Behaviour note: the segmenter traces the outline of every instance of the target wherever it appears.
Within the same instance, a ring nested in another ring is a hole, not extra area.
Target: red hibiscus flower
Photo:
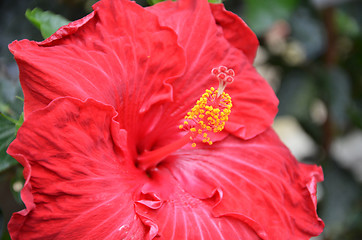
[[[169,1],[144,9],[128,0],[103,0],[94,5],[94,12],[82,19],[63,27],[43,42],[15,41],[9,47],[19,65],[21,82],[25,98],[25,121],[8,150],[24,167],[25,184],[21,196],[27,208],[14,214],[8,226],[12,239],[279,239],[307,239],[322,232],[323,223],[316,214],[316,183],[323,178],[320,167],[298,163],[278,138],[270,126],[277,111],[277,100],[272,90],[251,65],[259,42],[242,20],[219,5],[209,5],[207,1],[183,0],[176,2]]]

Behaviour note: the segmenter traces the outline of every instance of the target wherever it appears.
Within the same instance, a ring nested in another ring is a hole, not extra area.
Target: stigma
[[[151,151],[145,151],[137,157],[137,167],[143,170],[146,170],[156,166],[161,162],[169,155],[191,142],[191,147],[196,147],[195,141],[201,137],[203,143],[211,145],[214,144],[209,136],[210,133],[217,133],[223,130],[231,112],[232,105],[231,98],[228,94],[224,92],[226,86],[234,81],[234,71],[223,66],[220,67],[212,69],[211,74],[215,76],[219,81],[219,88],[215,89],[213,86],[205,91],[193,107],[186,115],[183,120],[183,124],[179,125],[179,129],[188,131],[189,132],[177,140],[159,148]]]
[[[221,132],[224,128],[225,124],[228,120],[231,111],[232,105],[231,97],[224,91],[227,85],[233,82],[235,74],[234,71],[223,66],[212,69],[211,73],[219,80],[219,88],[215,89],[213,86],[205,91],[192,109],[185,116],[183,124],[179,125],[179,129],[187,130],[191,132],[190,140],[194,140],[196,137],[201,136],[203,142],[212,145],[213,143],[209,136],[209,133],[214,133]],[[192,147],[196,147],[196,143],[192,142]]]

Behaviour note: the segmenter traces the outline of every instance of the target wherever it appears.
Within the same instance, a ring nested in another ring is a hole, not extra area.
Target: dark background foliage
[[[259,0],[226,0],[224,3],[227,9],[242,17],[258,36],[261,44],[255,64],[258,70],[270,83],[280,99],[279,113],[275,121],[274,127],[284,141],[300,161],[322,165],[326,180],[318,186],[319,193],[318,212],[326,224],[323,234],[315,239],[324,240],[362,240],[362,71],[362,0],[275,0],[271,1]],[[17,129],[22,122],[22,93],[19,83],[17,66],[6,46],[14,40],[26,38],[39,41],[43,39],[41,32],[26,19],[25,11],[37,7],[59,14],[70,20],[79,19],[91,11],[91,6],[96,0],[0,0],[0,113],[0,209],[0,239],[9,239],[6,227],[12,213],[23,208],[19,193],[23,185],[22,167],[5,152],[8,145],[15,137]],[[139,4],[147,7],[148,2],[139,0]]]

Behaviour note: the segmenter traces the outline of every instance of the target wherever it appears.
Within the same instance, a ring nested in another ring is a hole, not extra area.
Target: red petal
[[[242,20],[236,20],[236,16],[217,9],[212,12],[207,1],[181,0],[176,2],[168,1],[157,4],[147,9],[159,17],[161,24],[172,28],[177,33],[179,44],[184,48],[186,55],[186,73],[172,83],[175,101],[173,105],[167,106],[165,115],[172,116],[176,119],[181,119],[193,106],[206,89],[212,86],[217,88],[218,82],[216,78],[211,75],[211,69],[222,65],[233,69],[236,74],[235,81],[226,88],[226,92],[230,94],[233,102],[233,108],[230,117],[230,125],[225,129],[244,139],[251,138],[260,133],[270,126],[277,112],[277,106],[278,102],[273,91],[267,83],[256,71],[251,64],[251,58],[255,50],[255,36],[246,26],[242,24]],[[236,22],[235,28],[241,26],[240,30],[232,34],[234,27],[226,28],[225,24],[232,21]],[[240,34],[241,41],[235,41],[235,34]],[[160,128],[164,129],[164,123],[160,123]],[[217,25],[215,21],[222,26]]]
[[[234,137],[230,137],[211,146],[200,145],[198,149],[184,148],[170,156],[165,164],[160,166],[168,169],[177,180],[183,192],[178,198],[185,199],[204,199],[208,197],[217,189],[222,193],[220,201],[216,202],[212,211],[214,216],[243,216],[246,220],[241,221],[248,225],[264,239],[308,239],[312,236],[320,234],[324,225],[321,219],[316,215],[316,183],[324,178],[320,167],[302,164],[297,162],[286,147],[282,144],[271,129],[253,139],[244,142]],[[185,206],[184,211],[189,211]]]
[[[247,240],[259,239],[264,235],[259,236],[249,224],[252,220],[240,215],[232,214],[221,216],[216,216],[212,214],[212,208],[214,203],[220,199],[220,194],[217,190],[205,199],[198,199],[186,192],[182,187],[173,177],[167,169],[163,168],[152,174],[152,182],[144,187],[136,205],[136,211],[143,221],[148,223],[154,230],[151,236],[169,240],[188,239],[223,239],[227,240],[240,239],[249,239]]]
[[[9,224],[9,229],[12,239],[133,239],[143,239],[146,229],[134,211],[133,195],[148,177],[135,168],[126,151],[121,150],[127,142],[120,138],[119,125],[114,120],[116,114],[113,108],[102,104],[94,100],[83,102],[74,99],[66,98],[53,101],[48,107],[30,114],[18,133],[16,138],[7,151],[25,167],[24,174],[26,181],[22,194],[22,198],[26,206],[25,210],[14,214]]]
[[[44,107],[52,100],[60,96],[72,96],[80,99],[93,98],[115,107],[118,112],[127,112],[129,118],[146,111],[154,104],[161,101],[172,101],[172,88],[170,84],[173,78],[181,73],[184,68],[184,52],[177,44],[177,36],[173,31],[159,25],[157,18],[133,2],[125,0],[114,1],[104,0],[94,5],[94,12],[82,19],[63,27],[48,39],[40,43],[25,40],[12,42],[9,47],[18,63],[20,70],[20,77],[25,97],[25,113],[26,117],[31,111]],[[128,120],[123,119],[122,124],[126,124]],[[127,118],[122,114],[120,118]]]
[[[225,129],[235,135],[244,139],[249,139],[261,133],[271,125],[278,110],[277,106],[279,102],[274,92],[261,76],[257,73],[253,66],[248,63],[246,63],[241,70],[238,76],[236,76],[233,84],[227,87],[226,91],[228,92],[232,99],[233,106],[231,112],[229,120],[225,125]]]
[[[226,11],[223,4],[210,4],[211,9],[217,25],[221,26],[223,30],[224,36],[233,46],[243,51],[251,63],[253,63],[259,44],[257,37],[241,18],[232,12]]]

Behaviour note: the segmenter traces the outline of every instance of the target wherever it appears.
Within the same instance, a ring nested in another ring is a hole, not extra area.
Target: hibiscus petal
[[[259,44],[258,40],[256,36],[243,20],[235,14],[231,12],[226,10],[223,4],[210,4],[211,9],[217,25],[221,26],[223,30],[224,36],[231,44],[242,51],[247,57],[251,63],[253,63]]]
[[[177,33],[179,44],[184,48],[186,56],[186,73],[172,83],[174,94],[174,103],[168,107],[165,114],[179,120],[190,110],[206,89],[212,86],[217,88],[218,82],[216,78],[210,75],[212,68],[223,65],[233,69],[236,74],[235,81],[227,87],[225,91],[230,94],[233,102],[233,108],[230,117],[230,122],[226,129],[239,137],[246,139],[252,138],[270,126],[277,112],[278,101],[273,91],[266,81],[258,74],[251,64],[251,58],[254,54],[256,41],[255,36],[240,19],[236,21],[236,16],[221,11],[219,7],[211,11],[207,1],[181,0],[176,2],[168,1],[157,4],[147,9],[159,17],[161,24],[172,28]],[[231,33],[235,29],[224,25],[232,21],[236,22],[235,27],[242,26],[236,33]],[[235,40],[236,34],[240,35],[240,41]],[[164,129],[164,121],[158,127]]]
[[[279,101],[276,97],[274,92],[261,76],[256,71],[250,64],[245,64],[243,68],[240,72],[241,77],[235,77],[235,82],[240,81],[240,84],[233,84],[228,87],[227,91],[231,96],[233,105],[229,119],[224,128],[235,135],[244,139],[249,139],[254,137],[269,127],[273,122],[274,118],[278,111],[277,104],[278,106]]]
[[[147,179],[146,175],[135,168],[126,151],[121,150],[126,142],[119,138],[119,124],[113,120],[117,116],[113,107],[105,105],[91,99],[84,102],[69,98],[61,98],[52,102],[48,107],[30,114],[18,132],[16,140],[10,145],[8,152],[24,166],[24,175],[26,182],[21,194],[26,207],[23,211],[14,214],[9,224],[9,229],[12,239],[134,239],[143,239],[146,229],[141,220],[134,212],[133,198],[134,192],[141,187],[142,181]]]
[[[214,216],[212,213],[212,208],[215,202],[218,202],[222,193],[215,191],[208,197],[204,199],[199,199],[184,191],[181,186],[173,177],[167,169],[164,168],[152,173],[152,181],[142,188],[142,193],[136,203],[136,212],[144,222],[145,221],[154,228],[153,237],[170,240],[187,239],[198,239],[202,240],[215,239],[233,240],[234,239],[246,239],[250,240],[257,239],[261,238],[248,224],[246,219],[241,216],[234,215]]]
[[[174,78],[183,72],[185,62],[183,50],[177,45],[177,36],[171,29],[160,26],[156,17],[133,2],[125,0],[112,1],[104,0],[94,5],[94,12],[84,18],[61,28],[47,40],[39,43],[26,40],[12,42],[9,47],[19,65],[21,81],[25,98],[25,116],[37,109],[44,107],[52,100],[61,96],[72,96],[80,99],[93,98],[115,107],[118,112],[127,112],[127,117],[123,114],[118,117],[123,125],[129,124],[127,119],[136,118],[137,114],[145,112],[155,103],[172,100],[172,88],[170,84]]]
[[[243,141],[231,136],[211,146],[201,145],[197,148],[186,147],[178,151],[167,159],[159,168],[167,168],[177,180],[184,195],[199,199],[206,199],[216,188],[223,192],[222,197],[220,201],[216,203],[212,209],[213,216],[242,216],[245,220],[243,222],[253,229],[262,239],[297,239],[308,239],[313,236],[320,234],[324,225],[321,219],[316,215],[316,183],[324,178],[320,167],[298,163],[278,138],[273,130],[268,130],[254,139]]]

